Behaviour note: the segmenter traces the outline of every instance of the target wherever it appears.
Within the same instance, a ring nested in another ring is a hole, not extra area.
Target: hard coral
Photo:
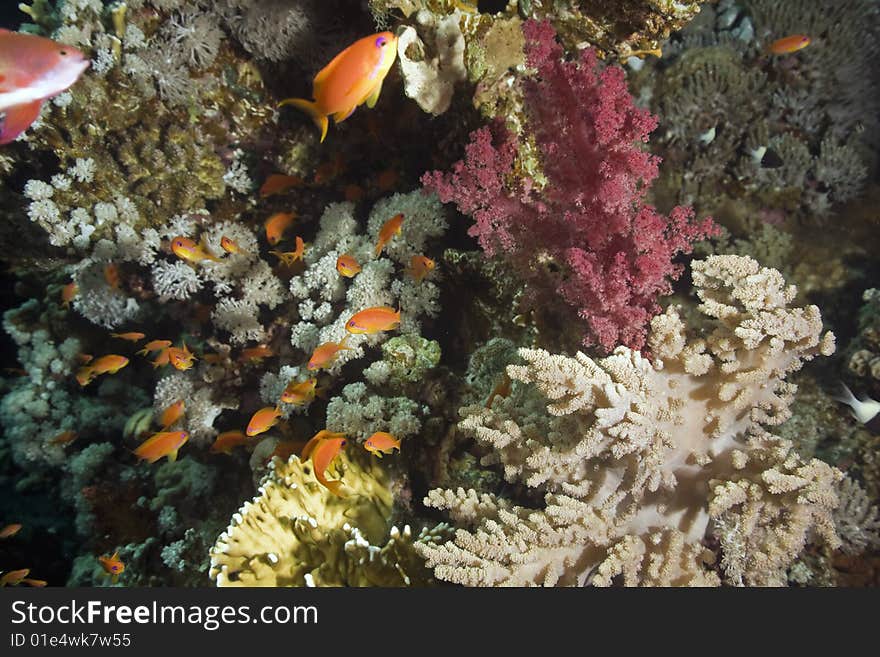
[[[679,276],[682,268],[671,261],[677,254],[689,252],[693,242],[716,232],[710,219],[694,222],[692,210],[678,206],[666,218],[644,202],[645,192],[658,173],[658,159],[639,148],[656,125],[656,118],[634,106],[626,87],[623,70],[615,66],[598,71],[596,53],[585,49],[578,63],[562,61],[562,48],[555,42],[552,28],[546,23],[526,22],[527,63],[537,70],[537,76],[524,82],[524,94],[529,115],[529,126],[540,151],[546,184],[539,190],[534,177],[525,176],[517,183],[510,174],[522,145],[500,125],[474,132],[463,161],[458,162],[451,173],[431,172],[422,181],[446,202],[455,201],[461,211],[472,215],[477,222],[469,231],[490,255],[500,250],[533,287],[532,295],[550,285],[585,321],[584,345],[598,344],[607,351],[621,343],[633,348],[643,347],[649,320],[659,309],[657,298],[671,291],[671,281]]]

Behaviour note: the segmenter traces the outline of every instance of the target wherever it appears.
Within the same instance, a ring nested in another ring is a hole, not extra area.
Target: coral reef
[[[580,353],[573,358],[531,349],[520,349],[525,365],[510,365],[506,371],[515,384],[512,394],[489,407],[475,406],[463,408],[460,429],[491,449],[483,464],[500,463],[507,481],[519,481],[544,493],[544,508],[518,506],[504,498],[462,490],[433,490],[424,503],[448,511],[461,528],[452,543],[418,547],[439,578],[470,585],[607,585],[619,579],[626,584],[718,584],[721,578],[733,584],[778,585],[785,582],[785,571],[814,532],[834,548],[840,544],[831,515],[838,504],[836,484],[844,475],[821,461],[800,459],[786,442],[766,430],[786,420],[795,389],[784,377],[818,354],[830,355],[835,347],[832,334],[823,332],[817,307],[789,308],[795,292],[775,270],[763,269],[751,259],[734,256],[714,256],[691,266],[702,313],[714,319],[712,330],[691,339],[674,307],[653,319],[649,341],[652,361],[622,346],[598,362]],[[708,535],[719,541],[721,554],[715,554],[701,541]],[[718,571],[708,568],[719,560]]]

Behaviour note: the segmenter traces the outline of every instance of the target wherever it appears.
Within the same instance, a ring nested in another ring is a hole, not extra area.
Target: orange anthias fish
[[[352,255],[344,254],[337,257],[336,268],[337,270],[343,277],[352,278],[361,272],[361,268],[356,259]]]
[[[358,334],[372,334],[384,331],[389,331],[398,328],[400,321],[400,311],[386,306],[368,308],[357,313],[346,323],[346,329],[349,333]]]
[[[258,346],[255,347],[243,349],[241,353],[241,360],[246,362],[249,361],[259,361],[265,358],[274,356],[275,354],[274,350],[270,347],[266,346]]]
[[[316,75],[313,82],[312,101],[296,98],[284,100],[279,106],[291,105],[309,114],[321,133],[321,143],[325,139],[328,128],[328,116],[332,115],[336,124],[344,121],[362,104],[366,103],[369,108],[375,107],[380,95],[383,81],[395,61],[397,53],[397,38],[392,32],[382,32],[358,40],[340,53]]]
[[[296,246],[295,250],[290,252],[282,252],[274,250],[269,252],[277,257],[284,266],[292,266],[297,261],[303,259],[305,246],[304,242],[300,236],[296,236],[295,240]]]
[[[119,575],[123,573],[125,569],[125,565],[119,558],[117,550],[112,556],[103,555],[97,558],[106,574],[111,576],[114,583],[118,580]]]
[[[91,368],[87,367],[79,368],[75,376],[78,383],[83,387],[87,386],[91,381],[93,377],[92,373]]]
[[[404,219],[403,213],[398,213],[384,223],[379,232],[377,243],[374,250],[374,256],[378,257],[389,241],[396,235],[400,235],[402,231],[402,226]]]
[[[285,232],[292,224],[297,217],[296,213],[292,212],[286,213],[282,212],[278,212],[269,217],[264,226],[268,243],[273,246],[281,241]]]
[[[147,343],[142,349],[137,352],[138,355],[148,355],[150,352],[163,350],[172,345],[171,340],[154,340]]]
[[[137,342],[144,338],[146,334],[139,332],[128,332],[126,333],[110,333],[111,337],[124,340],[133,342]]]
[[[342,481],[327,481],[326,476],[326,471],[347,442],[344,433],[334,433],[325,429],[317,433],[305,446],[301,455],[302,461],[311,458],[316,479],[335,495],[341,497],[340,489],[342,485]]]
[[[118,265],[114,263],[109,263],[103,267],[103,271],[104,277],[109,286],[115,289],[119,289],[120,285],[120,274]]]
[[[254,436],[267,431],[275,425],[281,416],[281,410],[276,406],[274,407],[265,407],[254,413],[247,427],[246,432],[247,436]]]
[[[329,368],[337,358],[339,351],[351,349],[344,344],[349,336],[345,336],[340,342],[336,343],[330,342],[319,345],[314,351],[307,365],[307,369],[312,371],[324,368]]]
[[[265,198],[275,194],[283,193],[289,189],[303,185],[304,181],[301,177],[282,174],[271,174],[264,182],[259,191],[260,196]]]
[[[246,445],[251,442],[247,435],[238,430],[224,432],[218,435],[215,441],[208,450],[213,453],[223,453],[229,455],[235,447]]]
[[[48,583],[46,580],[35,579],[27,578],[23,578],[20,583],[33,587],[46,587]]]
[[[232,254],[240,254],[244,252],[235,241],[225,235],[221,237],[221,248],[226,252]]]
[[[494,400],[498,397],[506,397],[510,395],[512,383],[511,378],[504,372],[502,374],[502,378],[492,391],[486,402],[485,407],[490,409]]]
[[[76,440],[78,436],[77,432],[72,430],[68,430],[60,433],[50,440],[49,443],[51,445],[63,445],[68,444]]]
[[[14,140],[32,124],[38,116],[43,102],[65,91],[75,83],[89,65],[89,59],[78,49],[39,36],[0,29],[0,113],[3,117],[0,121],[0,144],[6,144]]]
[[[135,449],[133,453],[140,459],[152,464],[164,457],[170,462],[176,461],[178,451],[187,441],[190,435],[185,431],[163,431],[153,435]]]
[[[811,38],[807,35],[795,34],[777,40],[771,43],[766,50],[773,54],[789,54],[800,50],[808,46],[811,42]]]
[[[364,443],[364,447],[370,452],[381,458],[383,454],[392,454],[394,449],[400,450],[400,441],[391,434],[386,432],[374,432]]]
[[[164,351],[167,354],[168,360],[176,369],[183,371],[190,369],[193,365],[194,358],[196,358],[193,353],[189,351],[185,343],[184,343],[182,348],[173,347],[169,347]]]
[[[103,374],[114,374],[124,367],[129,363],[129,359],[123,356],[114,354],[110,354],[97,358],[88,365],[79,369],[76,375],[76,379],[81,386],[85,386],[89,384],[94,377]]]
[[[311,378],[301,382],[291,381],[282,393],[280,400],[285,403],[293,404],[297,406],[301,406],[309,403],[315,398],[316,392],[317,378]]]
[[[0,587],[5,586],[13,586],[17,585],[24,580],[31,570],[26,568],[7,572],[0,576]]]
[[[173,253],[183,260],[191,264],[196,264],[205,260],[209,260],[215,262],[221,262],[221,259],[208,252],[204,245],[200,244],[189,238],[181,236],[177,236],[172,239],[171,246]]]
[[[71,301],[77,296],[78,292],[78,286],[75,282],[71,282],[63,287],[61,295],[62,303],[62,307],[69,308]]]
[[[413,255],[410,261],[409,267],[407,271],[417,282],[421,282],[436,266],[433,260],[423,255]]]
[[[15,535],[19,532],[23,525],[19,523],[12,523],[0,529],[0,539],[4,539],[9,538]]]
[[[185,408],[185,401],[182,399],[175,402],[166,408],[161,415],[159,422],[163,429],[166,430],[180,419],[183,415]]]
[[[151,365],[156,368],[166,365],[170,362],[169,355],[169,349],[172,347],[167,347],[162,349],[161,349],[154,359],[151,361]]]

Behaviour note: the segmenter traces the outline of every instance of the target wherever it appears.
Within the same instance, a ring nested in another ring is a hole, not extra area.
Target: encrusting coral
[[[691,337],[674,307],[651,320],[650,359],[623,346],[597,362],[581,353],[572,358],[536,349],[519,350],[526,364],[506,368],[515,385],[510,396],[486,406],[465,407],[459,428],[489,450],[482,463],[502,465],[506,480],[521,483],[544,494],[544,508],[523,507],[498,496],[462,490],[431,490],[424,503],[448,511],[460,528],[447,544],[417,546],[440,579],[471,585],[608,585],[619,580],[628,585],[713,585],[721,583],[776,586],[785,582],[785,570],[814,534],[835,548],[839,545],[832,518],[841,472],[819,460],[803,461],[786,442],[766,429],[785,421],[796,388],[784,378],[816,355],[830,355],[834,349],[833,334],[823,334],[818,307],[788,307],[796,292],[778,273],[742,256],[714,256],[691,264],[701,312],[714,320],[703,336]],[[714,536],[720,547],[714,552],[703,539]]]
[[[336,497],[314,479],[310,463],[303,463],[295,456],[285,463],[276,463],[262,483],[259,496],[244,504],[211,551],[211,578],[220,586],[422,586],[431,582],[431,576],[413,550],[413,545],[433,542],[444,536],[445,526],[441,525],[413,536],[410,526],[400,529],[390,523],[393,501],[388,477],[374,460],[366,465],[342,452],[336,467],[344,483],[345,497]]]

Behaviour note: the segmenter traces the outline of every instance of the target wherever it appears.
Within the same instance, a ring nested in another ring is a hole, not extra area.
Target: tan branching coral
[[[537,510],[471,491],[431,491],[424,503],[447,511],[463,526],[450,544],[417,546],[439,578],[470,585],[607,585],[619,581],[628,585],[712,585],[724,580],[732,584],[783,585],[786,569],[814,533],[832,547],[839,546],[832,519],[841,472],[818,460],[804,461],[791,450],[791,444],[765,430],[786,420],[796,387],[783,379],[816,355],[833,353],[834,335],[825,333],[817,307],[790,308],[796,292],[776,271],[740,256],[715,256],[692,264],[700,311],[715,321],[706,336],[689,337],[676,308],[652,320],[651,359],[621,346],[609,357],[596,361],[579,352],[572,358],[535,349],[519,350],[526,364],[506,368],[515,385],[510,397],[495,400],[492,407],[474,406],[463,409],[459,428],[491,451],[482,464],[501,464],[507,481],[524,483],[545,493],[545,507]],[[708,566],[720,563],[720,574]],[[721,544],[716,554],[707,546]]]
[[[286,463],[276,463],[262,483],[259,496],[244,504],[211,551],[210,577],[220,586],[414,586],[427,584],[432,578],[412,548],[415,542],[432,542],[444,534],[443,524],[414,536],[408,524],[402,530],[391,525],[392,497],[387,476],[375,460],[361,462],[342,453],[337,466],[344,483],[344,497],[336,497],[315,480],[310,463],[304,463],[294,456]]]

